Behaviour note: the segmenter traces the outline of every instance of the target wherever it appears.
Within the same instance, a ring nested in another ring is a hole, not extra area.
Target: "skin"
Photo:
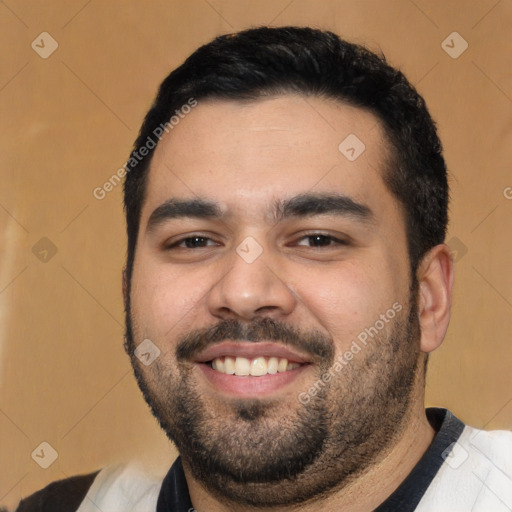
[[[404,306],[403,321],[410,304],[410,277],[404,216],[401,206],[385,185],[382,175],[391,149],[379,121],[371,113],[324,98],[287,95],[250,102],[203,101],[161,140],[152,159],[145,201],[142,211],[130,292],[135,345],[148,337],[162,350],[156,364],[145,367],[133,361],[148,387],[157,393],[163,374],[184,375],[216,422],[224,421],[233,436],[241,435],[235,404],[257,403],[266,405],[267,421],[286,425],[300,409],[299,394],[310,389],[326,369],[305,351],[293,348],[311,363],[286,385],[262,390],[258,383],[236,396],[213,385],[196,363],[178,365],[176,344],[193,330],[208,328],[224,320],[252,321],[269,317],[292,328],[318,332],[329,342],[334,359],[343,355],[355,338],[397,302]],[[418,269],[417,316],[421,333],[415,341],[418,367],[398,435],[388,438],[371,463],[319,497],[323,510],[371,511],[387,498],[412,469],[432,441],[434,433],[425,416],[423,362],[427,354],[439,346],[445,334],[450,314],[453,268],[449,249],[441,244],[428,251]],[[305,194],[341,194],[370,209],[372,215],[364,220],[352,215],[326,214],[275,220],[273,202]],[[201,198],[217,203],[223,215],[218,219],[178,218],[147,226],[153,212],[171,198],[185,200]],[[196,510],[251,510],[209,487],[184,463],[191,498]],[[352,132],[367,146],[361,156],[351,163],[338,150],[339,143]],[[372,355],[380,355],[382,344],[369,344],[350,364],[350,369],[371,380],[372,373],[364,374]],[[263,252],[253,263],[246,263],[235,250],[248,237],[253,237]],[[348,387],[350,373],[339,373],[327,399],[330,404]],[[327,470],[326,458],[304,473],[299,485],[306,486]],[[346,241],[316,248],[307,237],[315,232]],[[209,239],[206,246],[187,248],[181,240],[194,235]],[[297,506],[279,506],[274,510],[315,510],[319,503],[312,500]],[[279,492],[279,485],[246,487],[247,493]],[[394,321],[383,330],[382,341],[391,331]]]

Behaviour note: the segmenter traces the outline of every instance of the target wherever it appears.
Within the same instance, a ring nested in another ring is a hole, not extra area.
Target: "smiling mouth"
[[[239,356],[237,357],[226,356],[222,357],[218,357],[207,363],[212,369],[219,373],[229,375],[233,375],[241,377],[260,377],[268,375],[274,375],[278,373],[284,373],[300,367],[304,365],[303,363],[293,362],[285,358],[260,356],[251,359]]]

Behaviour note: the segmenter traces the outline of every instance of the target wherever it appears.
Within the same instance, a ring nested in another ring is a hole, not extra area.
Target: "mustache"
[[[213,326],[207,328],[193,330],[179,340],[176,347],[176,356],[178,361],[190,361],[208,347],[226,340],[250,342],[271,341],[279,342],[290,347],[298,349],[307,353],[315,360],[325,361],[334,360],[334,344],[331,338],[316,330],[306,331],[286,325],[268,317],[248,323],[243,323],[238,320],[224,320]]]

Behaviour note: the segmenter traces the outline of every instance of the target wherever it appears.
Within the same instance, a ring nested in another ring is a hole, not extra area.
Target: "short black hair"
[[[206,99],[216,99],[240,101],[290,93],[324,97],[367,110],[380,119],[393,148],[383,176],[386,185],[402,205],[404,209],[411,271],[414,279],[418,264],[428,250],[444,241],[447,227],[449,194],[446,167],[436,128],[423,99],[400,71],[388,65],[384,56],[375,54],[362,46],[345,41],[332,32],[306,27],[259,27],[232,34],[222,35],[198,49],[163,81],[153,104],[144,120],[133,150],[137,152],[166,127],[174,114],[186,105]],[[124,189],[124,202],[128,234],[127,277],[130,284],[142,207],[144,202],[148,171],[155,144],[142,157],[128,159]]]

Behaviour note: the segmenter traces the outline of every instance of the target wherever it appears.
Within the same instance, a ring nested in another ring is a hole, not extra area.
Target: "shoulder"
[[[512,432],[506,431],[484,431],[466,425],[458,440],[450,445],[442,454],[444,462],[426,493],[417,508],[417,512],[427,512],[445,510],[456,512],[474,510],[481,510],[497,512],[510,512],[512,508]]]
[[[22,500],[15,512],[96,512],[100,510],[111,512],[122,512],[129,510],[136,512],[156,509],[156,504],[163,479],[135,463],[107,466],[101,470],[87,475],[76,476],[52,483],[43,489]]]
[[[126,464],[107,466],[98,473],[88,491],[84,500],[77,512],[96,512],[100,510],[111,512],[124,512],[128,510],[135,512],[151,510],[156,510],[156,505],[162,481],[161,477],[154,474],[148,469],[134,461]]]
[[[486,431],[477,429],[470,427],[466,427],[463,438],[461,440],[462,446],[468,450],[468,458],[472,456],[483,464],[498,469],[505,474],[512,478],[512,432],[500,430],[492,431]]]
[[[17,507],[16,512],[44,512],[48,511],[73,512],[77,510],[94,481],[99,472],[99,471],[85,475],[75,476],[54,482],[26,498],[21,501]]]

